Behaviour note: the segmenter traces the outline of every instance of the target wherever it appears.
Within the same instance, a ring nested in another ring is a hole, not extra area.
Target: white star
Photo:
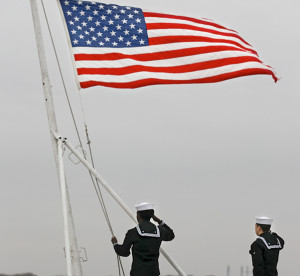
[[[92,40],[96,41],[97,40],[96,37],[95,38],[93,35]]]
[[[87,35],[89,35],[89,32],[87,31],[83,32]]]
[[[84,11],[80,11],[80,15],[83,16],[85,15],[85,12]]]
[[[78,1],[78,5],[81,5],[82,3],[82,1]]]
[[[118,24],[117,27],[116,25],[117,30],[121,30],[122,27]]]
[[[86,27],[87,25],[87,23],[86,22],[82,22],[83,27]]]
[[[69,5],[69,1],[65,1],[64,3],[67,7]]]
[[[123,41],[124,37],[120,36],[118,37],[119,41]]]
[[[113,46],[117,46],[119,44],[117,42],[113,42],[112,44]]]
[[[78,29],[81,30],[82,30],[82,27],[81,26],[77,26]]]
[[[115,17],[115,19],[119,19],[120,17],[121,16],[117,14],[113,17]]]
[[[90,17],[87,17],[89,21],[92,21],[93,17],[89,16]]]
[[[127,12],[123,9],[119,11],[123,14]]]
[[[76,11],[77,9],[76,5],[75,7],[74,5],[72,8],[73,11]]]
[[[107,14],[111,14],[112,12],[112,10],[108,9],[107,12]]]
[[[110,40],[109,36],[108,38],[107,36],[105,39],[106,42],[109,42]]]
[[[90,10],[91,7],[88,5],[86,5],[86,10]]]
[[[78,40],[75,39],[73,42],[75,45],[78,44]]]
[[[96,26],[100,26],[98,25],[102,24],[98,21],[95,22]]]
[[[98,11],[96,10],[94,10],[93,13],[94,15],[98,15]]]
[[[133,40],[136,40],[137,38],[136,34],[135,36],[134,34],[132,37]]]
[[[101,18],[102,20],[106,20],[106,16],[102,15]]]
[[[99,42],[99,45],[102,46],[105,44],[103,42]]]
[[[127,41],[126,44],[127,46],[131,46],[131,42],[129,41]]]
[[[99,32],[96,34],[100,37],[101,35],[101,38],[103,33]]]
[[[140,34],[144,32],[143,31],[140,27],[138,30],[139,35]]]
[[[136,14],[139,14],[139,11],[138,10],[134,10],[135,15]]]
[[[130,10],[131,9],[128,5],[126,8],[126,9]]]
[[[100,9],[104,9],[104,7],[101,3],[99,6]]]
[[[72,34],[76,34],[77,32],[77,31],[73,29],[71,32]]]
[[[79,35],[79,38],[82,39],[85,37],[83,35]]]
[[[74,22],[73,21],[69,21],[70,26],[71,25],[74,25]]]
[[[141,39],[139,42],[142,46],[145,42],[145,41]]]
[[[130,25],[129,25],[131,29],[134,29],[136,27],[134,26],[136,25],[132,24]]]
[[[73,19],[76,21],[79,21],[79,18],[77,16]]]
[[[97,3],[94,1],[92,1],[92,4],[95,5]]]
[[[113,25],[114,21],[112,20],[110,20],[108,21],[109,25]]]
[[[104,31],[108,31],[108,27],[106,26],[104,26],[103,29]]]
[[[88,40],[86,41],[87,45],[90,45],[92,43],[90,42],[92,41]]]
[[[95,29],[96,28],[91,27],[89,28],[92,33]]]
[[[117,33],[113,31],[109,32],[111,33],[111,36],[115,36],[116,34]]]
[[[68,11],[67,10],[67,15],[71,16],[72,14],[72,12]]]
[[[129,19],[132,19],[133,17],[132,13],[131,15],[130,13],[128,16]]]
[[[117,6],[115,5],[114,4],[113,9],[117,9]]]
[[[137,18],[136,21],[137,23],[141,23],[141,19],[139,18]]]
[[[125,35],[129,35],[129,31],[127,29],[124,31]]]
[[[126,18],[125,20],[124,18],[122,21],[123,24],[126,24],[127,22]]]

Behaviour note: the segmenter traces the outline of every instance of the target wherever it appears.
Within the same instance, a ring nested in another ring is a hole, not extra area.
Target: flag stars
[[[133,23],[129,25],[131,29],[134,29],[135,27],[135,25]]]
[[[79,21],[79,18],[77,16],[73,19],[76,21]]]
[[[87,25],[87,23],[85,22],[83,22],[81,23],[83,27],[86,27]]]
[[[82,1],[77,1],[78,5],[81,5],[82,3]]]
[[[136,14],[139,14],[139,11],[138,10],[134,10],[135,15]]]
[[[88,19],[88,21],[92,21],[93,19],[93,17],[89,16]]]
[[[141,23],[141,19],[139,18],[138,17],[135,21],[137,22],[135,23]]]
[[[131,46],[131,42],[129,41],[127,41],[126,44],[127,46]]]
[[[112,20],[110,20],[108,21],[109,25],[113,25],[114,21]]]
[[[103,33],[99,32],[97,33],[98,37],[102,37]]]
[[[78,31],[79,30],[82,30],[82,27],[81,26],[77,26]]]
[[[116,27],[117,30],[121,30],[122,27],[118,24]]]
[[[125,35],[129,35],[129,31],[126,29],[124,32]]]
[[[117,42],[113,42],[112,44],[113,46],[117,46],[119,44]]]
[[[139,35],[140,34],[144,32],[143,31],[140,27],[138,30]]]
[[[75,45],[78,44],[78,40],[76,39],[74,40],[73,41],[74,46]]]
[[[67,15],[70,16],[72,15],[72,12],[71,11],[67,11]]]
[[[106,26],[104,26],[103,29],[104,31],[108,31],[108,27]]]
[[[69,21],[70,26],[71,25],[74,25],[74,22],[73,21]]]
[[[85,15],[85,13],[82,9],[82,11],[80,11],[80,15],[83,16]]]
[[[104,7],[101,3],[99,6],[100,9],[104,9]]]
[[[106,16],[104,15],[102,15],[101,18],[102,20],[106,20]]]
[[[87,31],[83,32],[87,35],[89,35],[89,32]]]
[[[132,40],[137,40],[137,36],[135,35],[133,35],[132,38]]]
[[[128,16],[129,19],[132,19],[133,17],[132,13],[131,15],[130,13]]]
[[[142,39],[139,41],[140,45],[144,45],[145,43],[146,42]]]
[[[67,7],[69,5],[69,1],[65,1],[64,3]]]
[[[89,28],[90,32],[94,32],[95,30],[95,28],[91,27]]]
[[[93,36],[92,39],[94,41],[98,40],[97,39],[97,38]]]
[[[113,5],[113,9],[117,9],[117,6],[115,5]]]
[[[113,17],[116,19],[119,19],[120,17],[121,16],[117,14]]]
[[[82,39],[85,37],[83,35],[79,35],[79,38]]]
[[[98,15],[99,11],[95,10],[93,12],[94,15]]]
[[[75,11],[77,11],[77,7],[76,6],[72,6],[72,10]]]
[[[108,42],[110,41],[110,38],[109,37],[105,37],[105,41]]]
[[[123,19],[122,22],[124,24],[126,24],[128,21],[125,19]]]
[[[86,10],[90,10],[91,6],[87,5],[86,6]]]
[[[73,29],[71,32],[74,36],[77,32],[77,31]]]
[[[118,37],[119,41],[123,41],[124,37],[120,36]]]
[[[110,32],[111,36],[115,36],[116,34],[116,32],[114,31],[112,31]]]
[[[91,45],[91,41],[89,40],[87,40],[86,43],[87,45]]]
[[[104,43],[103,42],[99,42],[100,47],[101,46],[104,46]]]
[[[111,14],[112,12],[113,11],[109,9],[105,12],[107,12],[107,14]]]
[[[123,14],[124,14],[127,12],[123,9],[119,11]]]
[[[96,26],[100,26],[101,23],[98,21],[96,21],[95,24]]]

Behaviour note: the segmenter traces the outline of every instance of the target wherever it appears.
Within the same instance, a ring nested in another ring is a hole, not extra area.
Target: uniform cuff
[[[161,222],[160,221],[159,226],[161,226],[165,224],[162,219]]]

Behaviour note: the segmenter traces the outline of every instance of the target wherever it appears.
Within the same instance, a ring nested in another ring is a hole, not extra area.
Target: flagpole
[[[101,184],[110,194],[117,202],[121,207],[131,218],[135,223],[137,223],[136,216],[132,211],[127,205],[119,196],[108,184],[93,167],[87,161],[74,147],[70,142],[69,143],[65,137],[63,140],[64,143],[69,149],[80,161],[98,180]],[[187,276],[187,275],[183,270],[167,252],[162,248],[160,248],[160,251],[169,262],[179,274],[181,276]],[[52,132],[54,136],[57,140],[61,140],[62,136],[53,130]]]
[[[36,0],[30,0],[35,33],[41,71],[43,87],[50,134],[54,155],[57,173],[60,185],[64,189],[61,189],[62,197],[64,219],[65,239],[65,250],[70,252],[66,252],[67,262],[71,262],[67,266],[68,276],[82,276],[82,271],[75,231],[69,195],[65,181],[62,163],[59,160],[58,143],[53,135],[51,130],[57,131],[57,125],[53,101],[51,88],[47,66],[46,58],[43,41],[38,9]]]

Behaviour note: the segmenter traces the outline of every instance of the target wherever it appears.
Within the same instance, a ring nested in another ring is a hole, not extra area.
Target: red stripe
[[[189,30],[202,31],[218,35],[220,35],[228,37],[232,37],[236,38],[240,40],[251,47],[251,45],[249,44],[242,38],[237,34],[236,33],[232,34],[233,33],[227,33],[219,31],[209,29],[201,27],[194,26],[186,24],[174,23],[147,23],[146,26],[147,26],[147,30],[164,29],[180,29]]]
[[[251,52],[257,55],[256,51],[252,49],[247,48],[234,41],[232,41],[224,39],[220,39],[210,38],[202,36],[164,36],[162,37],[155,37],[149,38],[149,45],[157,45],[173,43],[186,42],[210,42],[225,43],[232,44],[239,47],[240,48],[244,49],[246,51]]]
[[[190,21],[196,23],[213,26],[218,28],[227,30],[232,31],[236,33],[236,31],[226,28],[225,27],[215,23],[199,19],[191,18],[191,17],[172,15],[159,13],[149,12],[143,12],[145,18],[146,17],[150,17],[167,18],[178,19]]]
[[[223,81],[239,77],[251,75],[264,74],[271,75],[276,83],[277,79],[271,70],[263,69],[246,69],[238,71],[235,72],[222,74],[217,76],[200,79],[188,80],[164,80],[152,78],[136,81],[125,83],[113,83],[107,82],[89,81],[80,83],[81,88],[86,88],[99,85],[107,87],[116,88],[123,88],[128,89],[137,88],[145,86],[163,84],[180,84],[211,83]]]
[[[238,48],[234,46],[207,46],[203,47],[197,47],[185,49],[181,49],[168,51],[140,54],[130,55],[119,53],[97,54],[74,54],[75,61],[81,61],[92,60],[105,61],[103,60],[109,61],[125,59],[129,59],[139,61],[146,61],[159,60],[175,58],[194,55],[212,53],[226,51],[239,51],[244,52],[243,50]]]
[[[225,66],[249,62],[256,62],[261,63],[259,59],[255,57],[249,57],[235,57],[209,61],[177,66],[167,67],[156,67],[140,65],[137,65],[120,68],[81,68],[77,69],[78,75],[90,74],[94,75],[98,74],[103,75],[124,75],[139,72],[150,72],[173,73],[183,73],[209,69]]]

